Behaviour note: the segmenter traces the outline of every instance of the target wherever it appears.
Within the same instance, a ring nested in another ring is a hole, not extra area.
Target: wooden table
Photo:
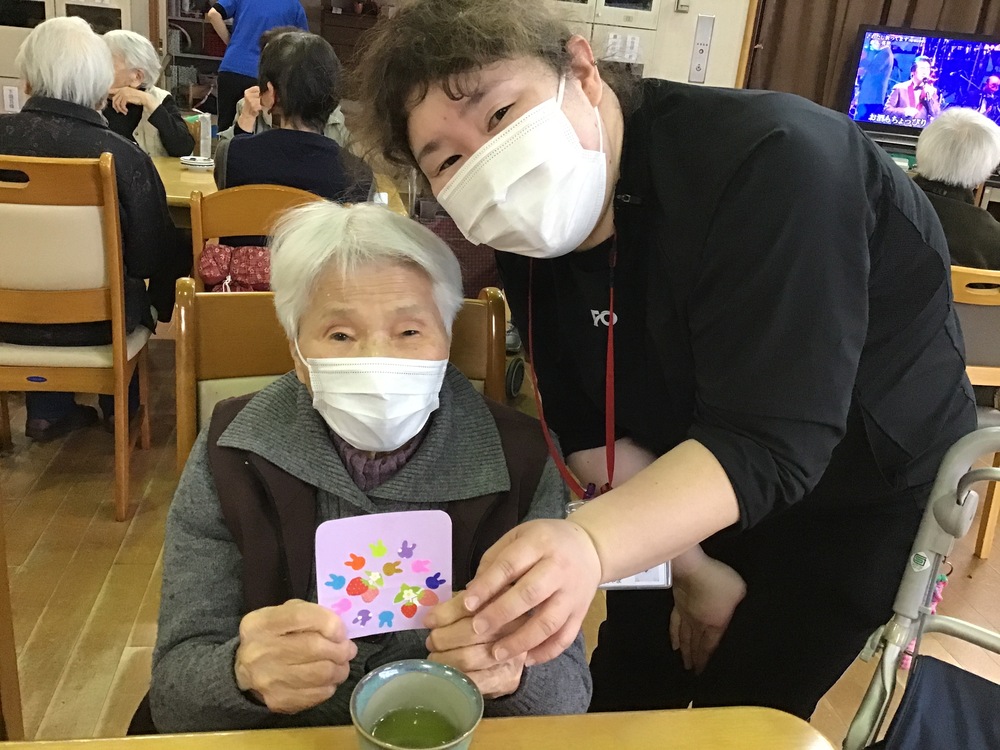
[[[741,707],[727,708],[485,720],[478,729],[471,750],[578,750],[602,748],[617,750],[769,750],[833,750],[833,746],[807,723],[793,716],[770,709]],[[3,744],[4,750],[187,750],[353,750],[357,747],[352,726],[314,729],[271,730],[193,735],[169,735],[145,738],[17,743]]]
[[[217,191],[212,170],[202,171],[191,170],[183,166],[178,158],[166,157],[153,157],[153,161],[164,185],[168,206],[176,225],[190,227],[189,209],[191,192],[198,190],[205,196]],[[407,209],[396,186],[390,178],[384,175],[375,175],[376,183],[380,192],[386,192],[389,197],[389,208],[403,215],[407,215]]]
[[[204,171],[191,170],[183,166],[178,158],[165,157],[153,157],[153,161],[164,185],[168,206],[176,208],[188,209],[190,205],[190,197],[192,192],[199,191],[206,195],[217,191],[212,170]]]

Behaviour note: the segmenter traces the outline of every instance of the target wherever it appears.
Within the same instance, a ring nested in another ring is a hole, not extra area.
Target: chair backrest
[[[192,230],[193,266],[198,292],[205,288],[196,274],[200,256],[207,240],[228,236],[253,235],[268,235],[281,214],[291,208],[323,199],[313,193],[281,185],[248,185],[222,190],[205,196],[199,191],[192,192],[190,205]]]
[[[268,292],[197,293],[193,278],[184,278],[177,281],[176,403],[177,413],[177,470],[182,469],[199,430],[207,425],[216,404],[223,399],[255,392],[293,368],[293,363],[287,338],[274,312],[273,294]],[[482,381],[485,396],[503,402],[505,392],[505,308],[502,295],[495,287],[481,290],[478,300],[466,300],[454,323],[450,359],[471,382]]]
[[[505,354],[506,320],[504,298],[499,289],[487,286],[480,291],[478,299],[466,299],[453,325],[450,360],[470,381],[482,381],[484,395],[502,404],[505,400],[505,380],[506,358]]]
[[[962,327],[966,348],[967,371],[973,385],[1000,386],[1000,271],[994,271],[953,266],[951,270],[953,292],[956,310]]]
[[[68,159],[0,156],[0,318],[5,322],[45,324],[113,320],[115,338],[124,341],[124,321],[123,262],[113,155],[106,153],[97,159]]]
[[[0,514],[0,740],[23,740],[24,735],[12,616],[6,561],[2,514]]]

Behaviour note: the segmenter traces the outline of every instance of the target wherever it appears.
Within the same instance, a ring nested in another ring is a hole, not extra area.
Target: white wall
[[[715,16],[715,25],[707,72],[706,85],[729,87],[735,86],[737,72],[747,18],[749,0],[689,0],[690,10],[686,13],[676,13],[674,0],[661,0],[661,4],[652,61],[644,70],[644,76],[683,81],[687,80],[693,46],[695,25],[699,14]]]
[[[19,75],[14,61],[21,44],[28,34],[30,30],[4,26],[0,26],[0,79],[16,79]],[[2,101],[0,101],[0,107],[2,107]]]

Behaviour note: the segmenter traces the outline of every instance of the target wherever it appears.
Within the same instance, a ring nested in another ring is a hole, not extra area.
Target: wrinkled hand
[[[252,86],[244,91],[243,102],[243,106],[238,119],[238,125],[243,130],[250,133],[254,132],[256,119],[258,115],[262,112],[262,107],[260,99],[260,90],[259,86]]]
[[[676,577],[673,583],[674,607],[670,619],[670,637],[673,650],[680,650],[685,669],[694,670],[696,674],[701,674],[718,646],[728,626],[737,607],[746,595],[746,584],[737,572],[723,563],[703,554],[703,560],[697,568],[681,577]]]
[[[132,87],[121,87],[110,91],[111,104],[114,110],[122,114],[126,114],[128,104],[137,104],[149,109],[154,108],[154,102],[152,97],[148,93]]]
[[[471,627],[475,634],[497,640],[492,647],[492,654],[496,662],[503,662],[514,655],[527,653],[526,666],[542,663],[557,657],[574,642],[601,579],[601,561],[588,533],[570,520],[547,520],[525,522],[504,535],[483,557],[476,576],[468,585],[463,597],[448,602],[429,613],[425,622],[431,630],[445,627],[473,613]],[[515,629],[507,635],[507,627]],[[527,620],[519,621],[528,612]]]
[[[358,653],[355,644],[347,639],[345,627],[339,616],[317,604],[298,600],[292,600],[279,606],[263,608],[249,613],[242,620],[240,626],[240,645],[237,649],[234,670],[238,687],[244,692],[249,691],[274,713],[294,714],[322,703],[333,695],[337,687],[347,679],[350,661]]]
[[[477,635],[472,627],[473,619],[463,605],[464,592],[460,592],[450,601],[437,605],[435,609],[450,607],[456,611],[458,619],[447,625],[433,629],[426,641],[430,660],[451,666],[465,673],[476,685],[485,698],[496,698],[511,694],[518,689],[525,664],[526,654],[519,654],[500,662],[494,658],[493,649],[496,639],[508,634],[527,621],[527,615],[518,618],[491,636]],[[441,619],[452,620],[451,616],[446,611]]]

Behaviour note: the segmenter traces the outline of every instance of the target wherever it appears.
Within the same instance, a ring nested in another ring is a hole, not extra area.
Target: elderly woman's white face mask
[[[336,434],[358,449],[380,452],[396,450],[420,432],[439,403],[438,398],[448,360],[450,339],[433,296],[430,277],[415,267],[374,263],[356,270],[347,281],[332,271],[319,276],[307,308],[299,322],[299,339],[291,344],[297,376],[313,395],[313,405]]]

